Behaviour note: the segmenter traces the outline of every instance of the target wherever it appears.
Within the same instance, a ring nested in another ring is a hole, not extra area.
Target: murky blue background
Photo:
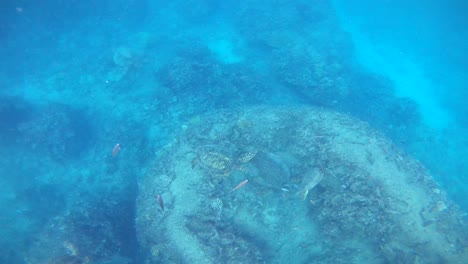
[[[321,106],[348,113],[366,121],[392,139],[398,146],[423,163],[452,199],[467,210],[468,172],[466,161],[468,154],[467,132],[468,128],[467,88],[468,56],[466,52],[468,35],[467,1],[455,1],[302,1],[165,1],[4,1],[0,4],[0,223],[0,263],[24,263],[28,251],[39,236],[43,238],[46,227],[61,221],[58,216],[75,223],[76,232],[108,241],[101,252],[119,252],[119,257],[129,262],[138,261],[134,227],[134,203],[137,189],[136,183],[160,148],[169,142],[185,121],[198,114],[226,107],[241,107],[260,104],[275,105],[306,105]],[[112,158],[112,150],[118,142],[122,148],[116,158]]]

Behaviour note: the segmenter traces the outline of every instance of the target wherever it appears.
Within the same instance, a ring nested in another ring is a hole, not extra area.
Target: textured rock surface
[[[348,116],[314,108],[280,108],[258,107],[239,111],[229,110],[204,115],[191,120],[177,140],[159,153],[154,166],[139,183],[140,194],[137,200],[137,217],[136,226],[140,244],[147,250],[149,263],[165,263],[173,261],[188,263],[283,263],[287,262],[308,263],[315,261],[330,263],[457,263],[467,258],[467,226],[459,209],[449,201],[421,164],[402,153],[390,142],[362,122]],[[165,199],[166,211],[160,210],[156,197],[159,193]],[[232,188],[245,179],[250,181],[243,187],[231,193]],[[245,160],[245,154],[253,149],[256,153]],[[209,154],[199,151],[217,149]]]

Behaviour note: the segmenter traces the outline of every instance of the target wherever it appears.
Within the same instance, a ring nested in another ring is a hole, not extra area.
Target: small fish
[[[162,211],[164,211],[164,203],[161,195],[158,194],[157,197],[158,203]]]
[[[113,149],[112,154],[113,157],[115,158],[118,154],[120,150],[120,145],[118,142]]]
[[[244,186],[248,181],[249,180],[245,180],[241,182],[237,185],[237,186],[230,191],[231,192],[232,192]]]

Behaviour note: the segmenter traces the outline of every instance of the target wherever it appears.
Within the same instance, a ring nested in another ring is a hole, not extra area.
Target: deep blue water
[[[453,201],[467,211],[468,173],[468,109],[466,105],[468,61],[468,5],[466,1],[313,1],[169,1],[23,1],[4,1],[0,5],[0,186],[1,230],[0,239],[0,263],[28,263],[27,256],[36,255],[38,241],[45,245],[67,242],[59,233],[48,234],[51,225],[58,226],[73,222],[74,239],[89,240],[88,247],[81,245],[80,254],[92,249],[93,241],[107,240],[99,254],[91,257],[97,263],[139,263],[139,251],[134,225],[137,183],[162,147],[170,142],[186,121],[196,115],[217,109],[258,105],[302,105],[319,106],[353,115],[381,131],[402,149],[424,164]],[[122,151],[113,159],[111,151],[118,142]]]

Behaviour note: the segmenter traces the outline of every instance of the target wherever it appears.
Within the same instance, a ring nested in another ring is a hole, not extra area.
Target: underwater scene
[[[45,1],[1,0],[0,13],[0,264],[43,264],[262,263],[390,263],[468,263],[468,77],[468,1],[458,0],[444,1],[250,0],[189,0],[161,1],[155,0]]]

